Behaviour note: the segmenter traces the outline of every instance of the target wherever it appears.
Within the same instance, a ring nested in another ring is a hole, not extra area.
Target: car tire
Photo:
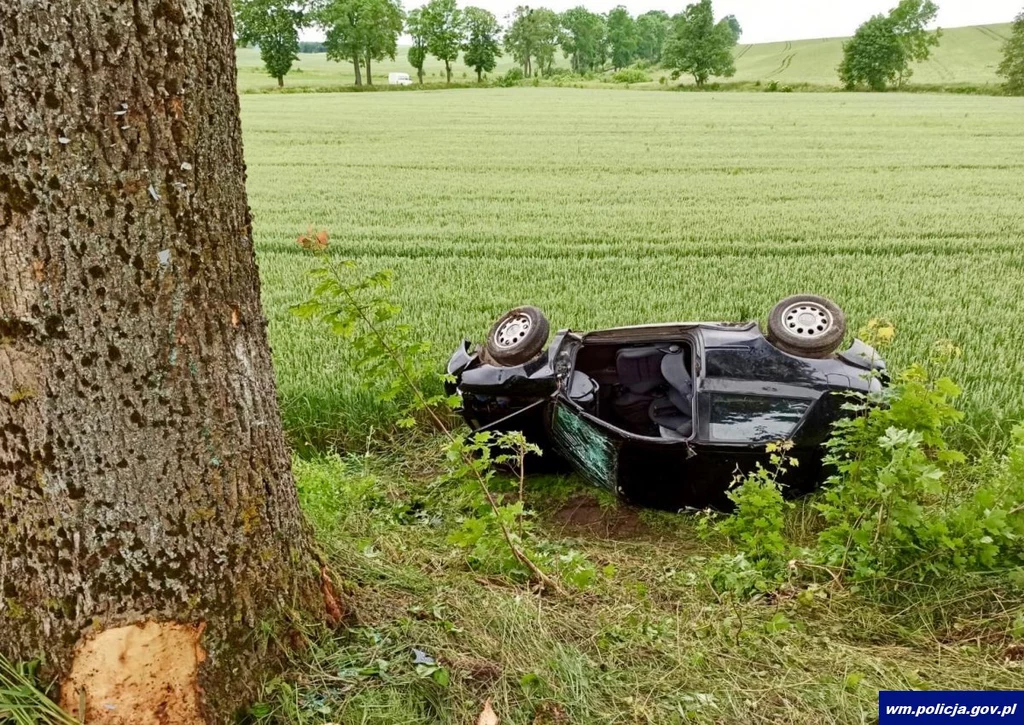
[[[802,294],[784,298],[771,310],[768,321],[768,338],[778,348],[792,355],[810,358],[826,358],[836,351],[846,332],[845,315],[840,307],[830,300],[821,296]]]
[[[531,306],[522,306],[509,311],[495,322],[488,335],[485,348],[489,357],[499,365],[507,367],[522,364],[536,357],[543,349],[546,343],[550,328],[548,320],[538,308]]]

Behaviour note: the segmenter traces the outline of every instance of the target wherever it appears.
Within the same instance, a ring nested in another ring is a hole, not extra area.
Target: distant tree
[[[356,86],[362,86],[361,66],[364,60],[367,43],[367,26],[371,12],[369,5],[372,0],[331,0],[326,4],[320,7],[317,14],[318,23],[325,31],[325,45],[327,49],[327,59],[335,61],[352,61],[354,70]]]
[[[890,85],[901,86],[912,74],[911,63],[925,60],[929,57],[931,48],[937,45],[941,36],[941,30],[930,32],[924,29],[936,16],[938,9],[933,0],[901,0],[898,6],[885,15],[875,15],[859,27],[852,38],[843,45],[844,58],[838,69],[840,79],[847,90],[865,84],[873,90],[880,91]]]
[[[652,63],[660,62],[663,47],[671,25],[670,17],[665,11],[653,10],[636,17],[637,41],[637,57]]]
[[[313,54],[320,53],[326,53],[326,45],[321,41],[299,41],[298,46],[298,52],[301,53]]]
[[[636,24],[632,17],[624,6],[619,5],[611,10],[607,16],[607,36],[613,69],[617,70],[631,64],[635,57],[638,43]]]
[[[286,0],[234,0],[235,29],[238,43],[242,45],[255,45],[259,47],[261,59],[268,74],[277,79],[279,87],[283,87],[285,75],[290,71],[293,61],[297,60],[299,48],[298,33],[304,22],[303,12],[294,8],[293,3]]]
[[[998,68],[999,75],[1005,78],[1004,88],[1009,95],[1024,95],[1024,9],[1015,19],[1013,24],[1010,38],[1005,44],[1003,50],[1004,56]]]
[[[398,0],[366,0],[364,53],[367,85],[372,85],[371,61],[382,60],[386,57],[394,61],[397,51],[397,40],[403,29],[404,23],[404,13]]]
[[[573,72],[580,73],[597,69],[603,60],[606,37],[606,25],[603,17],[586,9],[582,5],[563,12],[560,18],[561,30],[559,34],[559,43],[565,56],[570,59],[570,65]]]
[[[736,17],[733,15],[727,15],[723,20],[729,27],[734,37],[735,42],[738,43],[742,33],[742,28]]]
[[[427,30],[422,16],[423,8],[419,8],[409,11],[406,22],[406,31],[411,38],[412,43],[408,51],[407,57],[411,65],[416,69],[419,82],[422,86],[424,75],[424,65],[428,54],[427,45]]]
[[[533,53],[540,73],[547,76],[552,68],[558,47],[560,24],[559,14],[547,8],[537,8],[532,12],[530,25],[533,35]]]
[[[876,14],[857,28],[853,37],[843,44],[843,59],[838,69],[839,77],[844,86],[851,90],[861,84],[865,84],[873,90],[880,91],[884,90],[890,82],[895,82],[897,71],[902,62],[903,52],[893,33],[890,19],[882,14]]]
[[[527,77],[532,76],[532,59],[534,52],[535,34],[532,17],[534,11],[527,6],[517,6],[511,17],[511,22],[505,33],[504,42],[505,49],[522,68],[523,74]]]
[[[463,13],[458,7],[455,0],[431,0],[421,12],[421,18],[425,25],[427,33],[427,50],[446,65],[446,82],[451,83],[451,65],[457,58],[462,46],[464,37],[464,28]]]
[[[941,28],[931,32],[925,29],[935,18],[938,12],[938,6],[931,0],[903,0],[889,12],[893,24],[893,29],[904,52],[904,62],[898,70],[897,86],[901,86],[912,74],[910,62],[923,62],[929,58],[932,47],[938,46],[942,33]]]
[[[662,63],[678,73],[687,73],[692,75],[698,87],[702,87],[711,76],[730,77],[736,73],[732,50],[736,43],[736,34],[727,19],[715,22],[711,0],[701,0],[697,3],[689,5],[684,11],[673,18],[673,27],[662,54]]]
[[[479,83],[482,79],[482,74],[493,70],[496,64],[496,60],[501,50],[498,38],[501,28],[495,16],[489,11],[475,7],[468,7],[464,9],[465,32],[465,41],[463,47],[464,63],[476,71]]]

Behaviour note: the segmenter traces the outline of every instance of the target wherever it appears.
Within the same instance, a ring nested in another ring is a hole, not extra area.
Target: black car
[[[845,315],[832,301],[809,294],[783,299],[770,313],[767,338],[755,323],[682,322],[624,327],[581,333],[560,329],[546,347],[549,323],[536,307],[519,307],[496,321],[483,348],[464,341],[448,361],[449,389],[461,395],[461,413],[473,430],[520,430],[543,450],[546,464],[553,455],[572,465],[582,476],[633,504],[670,510],[726,506],[725,492],[736,474],[767,463],[766,443],[782,439],[792,440],[799,466],[789,470],[784,481],[794,493],[812,489],[822,478],[822,446],[833,422],[843,415],[844,392],[879,389],[886,365],[871,347],[858,339],[846,350],[835,353],[845,334]]]

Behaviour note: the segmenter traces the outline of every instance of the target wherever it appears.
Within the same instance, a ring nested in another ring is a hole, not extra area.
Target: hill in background
[[[823,39],[740,45],[735,49],[737,73],[732,81],[776,81],[787,84],[809,83],[818,85],[839,86],[836,70],[842,56],[842,45],[846,38]],[[970,85],[998,84],[999,80],[995,72],[1001,57],[1002,46],[1010,33],[1010,23],[946,29],[930,60],[914,66],[913,84]],[[300,54],[300,58],[284,81],[286,87],[310,87],[327,88],[352,84],[354,75],[351,63],[337,63],[327,60],[324,54]],[[257,49],[238,49],[239,88],[242,92],[276,89],[276,82],[263,71]],[[415,79],[414,70],[406,61],[407,48],[401,46],[395,61],[380,61],[372,67],[375,85],[387,85],[387,73],[396,71],[407,72]],[[425,69],[425,83],[439,84],[444,82],[443,63],[429,57]],[[460,62],[454,64],[453,81],[469,83],[475,79],[475,73]],[[503,57],[492,76],[503,73],[514,65],[510,57]],[[651,72],[655,84],[664,72],[656,69]],[[555,65],[567,66],[568,62],[559,54]]]
[[[1002,56],[1002,46],[1010,35],[1011,25],[1005,24],[961,27],[944,30],[939,46],[933,50],[932,56],[927,62],[914,65],[914,73],[910,83],[921,84],[994,84],[1000,82],[995,72]],[[788,83],[809,83],[827,85],[839,85],[836,69],[842,58],[842,45],[846,37],[745,45],[736,46],[736,81],[777,80]]]

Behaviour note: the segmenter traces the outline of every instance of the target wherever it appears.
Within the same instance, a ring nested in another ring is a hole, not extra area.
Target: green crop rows
[[[972,421],[983,428],[998,416],[1021,416],[1024,373],[1024,99],[894,94],[691,94],[530,88],[420,93],[244,96],[242,106],[249,180],[266,306],[286,424],[297,439],[363,435],[383,414],[358,387],[339,344],[286,311],[310,289],[304,273],[312,265],[293,241],[309,225],[330,229],[333,253],[359,262],[367,270],[392,268],[405,318],[433,343],[439,368],[462,335],[480,340],[495,317],[512,305],[529,302],[544,308],[556,329],[687,319],[765,318],[775,300],[802,290],[829,295],[844,307],[854,329],[873,315],[891,318],[899,332],[889,358],[900,366],[927,355],[936,339],[950,338],[964,349],[951,371],[966,387]]]

